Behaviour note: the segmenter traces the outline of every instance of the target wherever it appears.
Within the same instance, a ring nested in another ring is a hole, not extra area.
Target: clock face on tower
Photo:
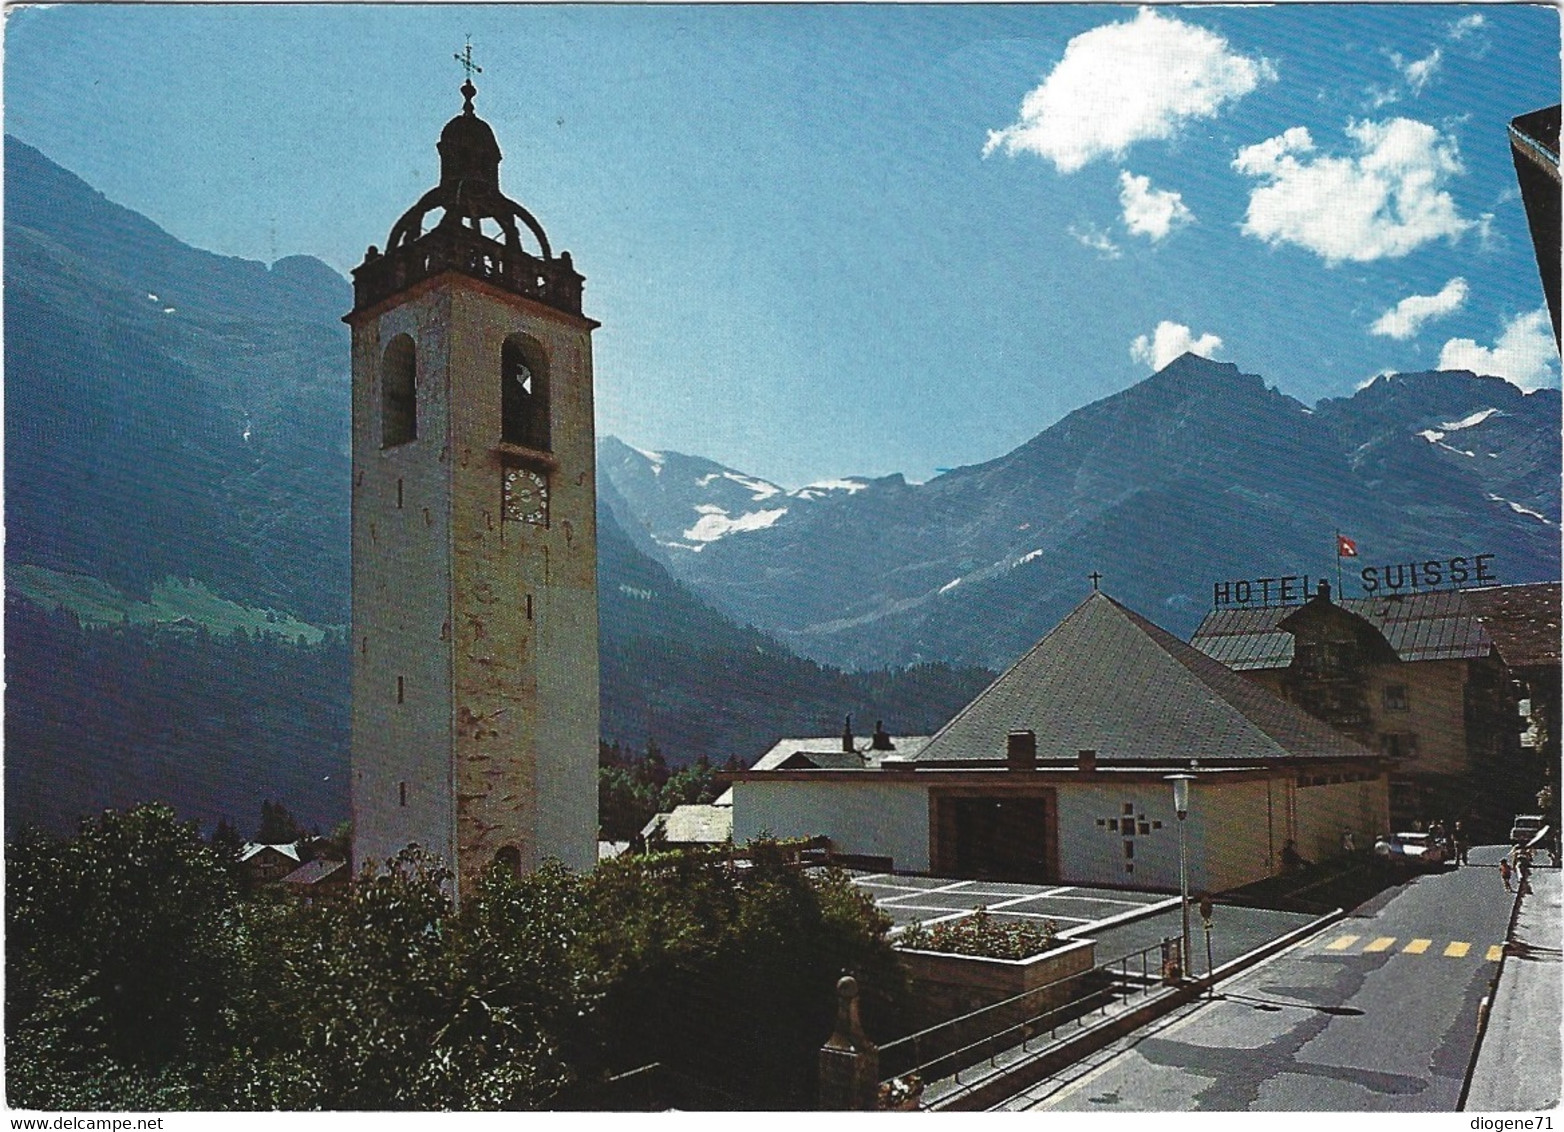
[[[504,500],[504,516],[506,520],[530,523],[546,527],[548,523],[548,480],[546,474],[529,468],[511,467],[505,470],[503,480]]]

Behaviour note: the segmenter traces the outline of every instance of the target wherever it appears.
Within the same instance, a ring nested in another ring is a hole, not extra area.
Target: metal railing
[[[1031,1041],[1054,1041],[1062,1028],[1085,1029],[1093,1016],[1105,1017],[1110,1003],[1149,994],[1163,982],[1164,941],[1136,951],[905,1036],[879,1046],[880,1075],[887,1083],[916,1074],[926,1083],[951,1078],[960,1086],[962,1073],[985,1063],[989,1070],[997,1066],[999,1055],[1010,1051],[1031,1052]]]
[[[412,285],[447,270],[458,271],[573,314],[580,314],[583,278],[575,272],[566,252],[557,258],[543,259],[469,229],[452,226],[435,228],[406,245],[369,257],[354,271],[355,309],[364,309]]]

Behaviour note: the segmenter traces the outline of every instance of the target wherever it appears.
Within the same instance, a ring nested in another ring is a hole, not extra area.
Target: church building
[[[352,328],[352,807],[355,862],[378,864],[413,843],[439,857],[456,875],[458,896],[496,859],[524,872],[551,858],[583,870],[596,859],[596,770],[599,714],[594,441],[591,334],[598,324],[582,314],[582,280],[566,251],[556,254],[539,222],[499,188],[501,152],[490,126],[476,115],[470,72],[461,112],[447,123],[439,138],[440,180],[393,225],[384,252],[372,246],[354,274]]]
[[[777,837],[828,836],[835,850],[881,868],[940,876],[1177,890],[1179,880],[1178,823],[1171,776],[1189,776],[1188,811],[1183,820],[1192,890],[1224,891],[1277,873],[1289,852],[1311,860],[1339,852],[1346,834],[1362,849],[1389,828],[1385,759],[1228,668],[1099,592],[1095,592],[933,737],[895,738],[877,727],[872,740],[783,740],[752,769],[733,776],[733,837],[739,843],[766,831]]]

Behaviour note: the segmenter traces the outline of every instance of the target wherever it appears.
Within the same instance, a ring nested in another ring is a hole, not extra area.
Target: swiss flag
[[[1348,537],[1338,534],[1337,536],[1337,549],[1338,557],[1358,557],[1358,550],[1354,541]]]

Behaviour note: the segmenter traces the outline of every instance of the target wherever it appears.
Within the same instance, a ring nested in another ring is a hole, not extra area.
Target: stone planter
[[[925,1028],[1025,994],[1024,998],[999,1011],[990,1011],[974,1023],[977,1028],[991,1032],[1026,1020],[1086,995],[1093,989],[1088,978],[1069,978],[1083,975],[1095,966],[1095,942],[1084,938],[1061,941],[1048,950],[1022,960],[999,959],[908,949],[897,949],[911,984],[915,1028]]]

